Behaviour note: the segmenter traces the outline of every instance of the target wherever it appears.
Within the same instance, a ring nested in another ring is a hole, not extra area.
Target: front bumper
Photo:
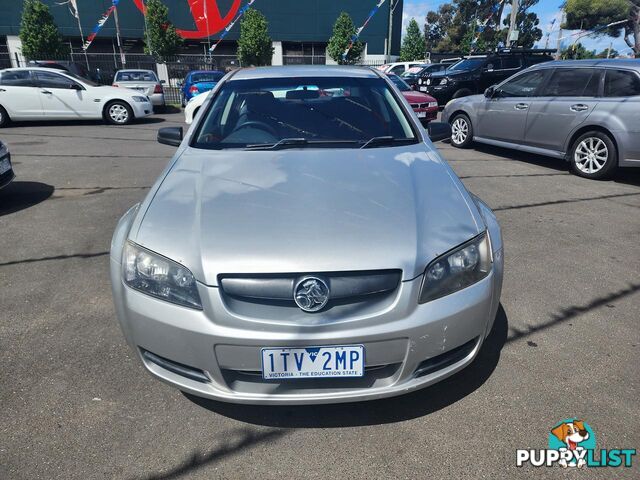
[[[418,91],[425,93],[433,97],[437,100],[439,105],[443,105],[447,103],[452,97],[456,90],[455,84],[451,83],[444,85],[429,86],[423,85],[419,85]]]
[[[112,286],[117,315],[126,338],[149,372],[161,380],[191,394],[228,402],[254,404],[304,404],[345,402],[376,399],[402,394],[430,385],[455,373],[472,362],[491,328],[499,305],[503,268],[502,255],[501,251],[495,253],[494,269],[485,279],[461,291],[422,305],[417,304],[422,277],[401,283],[385,307],[369,314],[323,323],[322,313],[309,314],[307,324],[270,321],[237,313],[218,288],[198,285],[204,311],[184,308],[155,299],[125,286],[121,280],[121,264],[111,258]],[[300,346],[363,344],[365,348],[365,376],[357,379],[333,379],[263,380],[260,374],[260,348]]]
[[[151,102],[139,102],[131,101],[130,104],[133,110],[135,118],[140,119],[138,118],[143,118],[149,116],[153,114],[153,106]]]
[[[432,107],[430,108],[415,108],[414,111],[422,123],[427,123],[433,121],[437,119],[439,108],[437,107]]]

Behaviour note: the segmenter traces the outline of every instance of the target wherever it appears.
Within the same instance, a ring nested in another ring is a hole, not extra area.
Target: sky
[[[537,46],[544,47],[547,32],[550,32],[549,46],[554,49],[557,43],[558,29],[561,17],[560,6],[563,0],[541,0],[530,10],[538,14],[540,21],[539,27],[543,32],[543,36]],[[413,16],[423,29],[426,13],[431,10],[436,10],[441,3],[450,3],[440,0],[404,0],[403,19],[403,32]],[[622,54],[626,54],[630,52],[622,37],[616,38],[605,36],[592,36],[583,37],[579,40],[587,49],[601,51],[609,47],[610,42],[613,41],[613,48]],[[562,40],[563,48],[575,42],[576,36]],[[507,4],[503,14],[503,19],[509,15],[510,8]],[[578,32],[565,30],[561,36],[565,37]],[[555,26],[551,29],[551,21],[556,18]]]

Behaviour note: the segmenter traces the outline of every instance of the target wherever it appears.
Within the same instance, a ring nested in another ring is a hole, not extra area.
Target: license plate
[[[302,348],[285,347],[281,348],[265,348],[261,349],[262,363],[262,373],[264,379],[275,379],[282,380],[298,378],[313,378],[362,377],[364,373],[364,347],[360,345],[345,345],[341,346],[306,347]]]
[[[11,165],[9,160],[10,159],[6,158],[2,160],[0,160],[0,175],[5,173],[11,169]]]
[[[427,87],[420,87],[420,91],[422,92],[426,92],[427,91]]]
[[[145,92],[147,89],[144,87],[134,87],[134,91],[135,90],[142,92]]]
[[[427,112],[423,111],[419,111],[421,112],[416,112],[418,118],[425,118],[427,114]]]

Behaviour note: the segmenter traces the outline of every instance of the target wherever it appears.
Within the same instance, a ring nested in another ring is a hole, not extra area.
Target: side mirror
[[[427,126],[427,130],[429,137],[432,142],[435,142],[450,138],[452,134],[451,126],[445,122],[430,122]]]
[[[157,136],[157,141],[162,144],[178,147],[181,143],[183,138],[183,127],[166,127],[159,129]]]
[[[496,91],[496,90],[495,86],[490,86],[485,90],[484,95],[487,98],[491,98],[495,95]]]
[[[160,84],[164,84],[162,85],[166,84],[166,80],[162,79],[160,80]]]
[[[69,88],[74,90],[79,91],[83,90],[83,88],[81,85],[72,82],[71,84],[70,82]]]

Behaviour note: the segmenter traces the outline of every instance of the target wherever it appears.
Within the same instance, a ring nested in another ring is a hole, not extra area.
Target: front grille
[[[409,105],[414,109],[417,108],[427,108],[429,107],[429,103],[428,102],[426,103],[413,103]]]
[[[365,297],[387,294],[397,289],[401,279],[401,270],[378,270],[374,271],[342,272],[328,272],[308,274],[297,273],[285,274],[260,274],[236,275],[228,274],[219,276],[219,284],[224,294],[237,299],[254,302],[287,305],[294,305],[294,287],[302,279],[308,276],[322,278],[327,284],[330,291],[330,303],[342,304],[360,300]]]
[[[462,360],[469,355],[476,345],[478,341],[478,337],[477,337],[462,345],[452,349],[442,354],[423,361],[419,364],[414,373],[414,377],[420,377],[442,369],[454,364]]]

